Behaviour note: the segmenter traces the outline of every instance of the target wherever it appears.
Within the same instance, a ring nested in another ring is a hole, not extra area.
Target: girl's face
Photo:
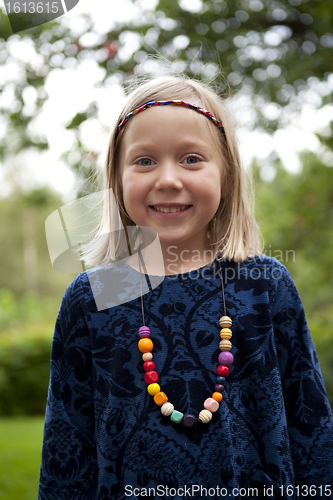
[[[223,160],[222,154],[212,138],[212,133],[206,117],[200,115],[193,110],[172,105],[149,108],[133,118],[126,124],[120,150],[120,168],[123,187],[123,197],[126,210],[131,219],[139,226],[148,226],[154,228],[158,234],[162,248],[165,252],[169,246],[177,246],[178,251],[185,250],[208,250],[207,227],[217,210],[222,196]]]

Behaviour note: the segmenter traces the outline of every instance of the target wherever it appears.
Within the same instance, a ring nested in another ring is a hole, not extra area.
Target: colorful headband
[[[145,104],[127,114],[123,120],[118,124],[117,131],[117,135],[121,129],[131,117],[135,115],[148,108],[156,106],[162,106],[170,104],[174,104],[186,107],[194,110],[204,115],[212,121],[219,129],[222,133],[226,140],[225,130],[222,124],[219,120],[215,118],[213,114],[196,105],[185,102],[181,100],[169,100],[167,101],[152,101]]]

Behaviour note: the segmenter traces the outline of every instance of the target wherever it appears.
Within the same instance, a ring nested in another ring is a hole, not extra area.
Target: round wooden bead
[[[233,364],[234,358],[231,352],[221,352],[218,357],[218,362],[223,365],[230,366]]]
[[[215,399],[211,398],[207,398],[204,403],[204,408],[208,410],[213,413],[217,411],[219,407],[219,404]]]
[[[216,382],[217,384],[221,384],[223,385],[226,381],[225,377],[221,376],[217,376],[216,378]]]
[[[143,364],[143,368],[145,372],[151,371],[155,369],[155,363],[152,361],[145,361]]]
[[[148,385],[147,390],[150,395],[153,396],[157,393],[160,392],[160,388],[159,384],[155,383],[151,383],[153,384]]]
[[[212,418],[212,414],[209,410],[205,409],[200,411],[198,418],[204,423],[208,423]]]
[[[155,394],[154,399],[155,403],[159,406],[161,406],[167,402],[168,400],[168,398],[164,392],[159,392]]]
[[[216,371],[217,375],[226,376],[229,374],[229,368],[227,366],[223,365],[220,365],[218,366]]]
[[[150,329],[146,326],[142,326],[138,331],[140,338],[146,338],[150,336]]]
[[[157,382],[159,378],[159,377],[156,371],[148,371],[150,372],[146,372],[144,376],[144,379],[147,384],[152,384]]]
[[[196,418],[194,415],[190,414],[184,414],[182,421],[182,424],[186,427],[190,427],[194,426],[195,422],[196,422]]]
[[[228,328],[223,328],[220,332],[220,336],[222,340],[230,340],[230,339],[232,336],[232,331]]]
[[[153,356],[151,352],[147,352],[143,353],[142,357],[143,361],[148,361],[152,360]]]
[[[212,398],[216,400],[218,402],[220,402],[223,398],[223,394],[222,396],[221,392],[216,392],[218,391],[214,392],[212,395]]]
[[[183,413],[176,410],[174,410],[171,415],[170,418],[170,420],[176,423],[180,423],[182,420],[184,415]]]
[[[221,351],[230,351],[232,347],[232,345],[230,341],[228,340],[221,340],[219,344],[219,347]]]
[[[174,410],[174,405],[168,401],[161,406],[161,411],[164,416],[170,416]]]
[[[226,316],[222,316],[219,321],[219,324],[221,328],[230,328],[232,324],[232,321],[230,317]]]
[[[139,340],[138,345],[139,350],[144,353],[146,352],[150,352],[153,348],[153,342],[148,338],[143,338]]]
[[[220,393],[224,391],[224,386],[221,384],[216,384],[214,387],[215,391],[220,392]]]

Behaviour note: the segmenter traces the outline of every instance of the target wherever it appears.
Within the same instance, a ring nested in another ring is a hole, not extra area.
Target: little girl
[[[317,358],[298,293],[288,271],[276,259],[263,256],[256,223],[251,213],[234,132],[222,100],[207,85],[182,77],[166,77],[145,83],[130,94],[112,132],[105,172],[105,188],[113,191],[124,229],[113,236],[116,229],[115,215],[107,210],[98,236],[86,250],[85,262],[94,268],[77,276],[66,290],[57,319],[52,347],[51,374],[46,413],[39,493],[39,500],[113,500],[131,498],[220,499],[225,497],[266,498],[333,497],[333,421]],[[97,308],[98,289],[109,295],[118,283],[125,283],[129,299]],[[162,271],[155,253],[150,252],[146,237],[150,230],[157,234],[163,258]],[[100,281],[99,274],[109,268],[109,280]],[[125,250],[129,249],[130,257],[124,260]],[[136,235],[130,244],[128,234]]]

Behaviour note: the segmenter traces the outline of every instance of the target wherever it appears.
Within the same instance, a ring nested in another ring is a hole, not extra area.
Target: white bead
[[[161,411],[164,416],[170,416],[174,410],[174,405],[168,401],[161,406]]]
[[[219,323],[221,328],[230,328],[232,324],[232,322],[231,318],[227,316],[224,316],[220,318]]]
[[[228,340],[221,340],[219,344],[219,347],[221,351],[230,351],[232,347],[232,345],[230,341]]]
[[[199,419],[204,423],[208,423],[212,418],[212,414],[209,410],[203,409],[199,414]]]

